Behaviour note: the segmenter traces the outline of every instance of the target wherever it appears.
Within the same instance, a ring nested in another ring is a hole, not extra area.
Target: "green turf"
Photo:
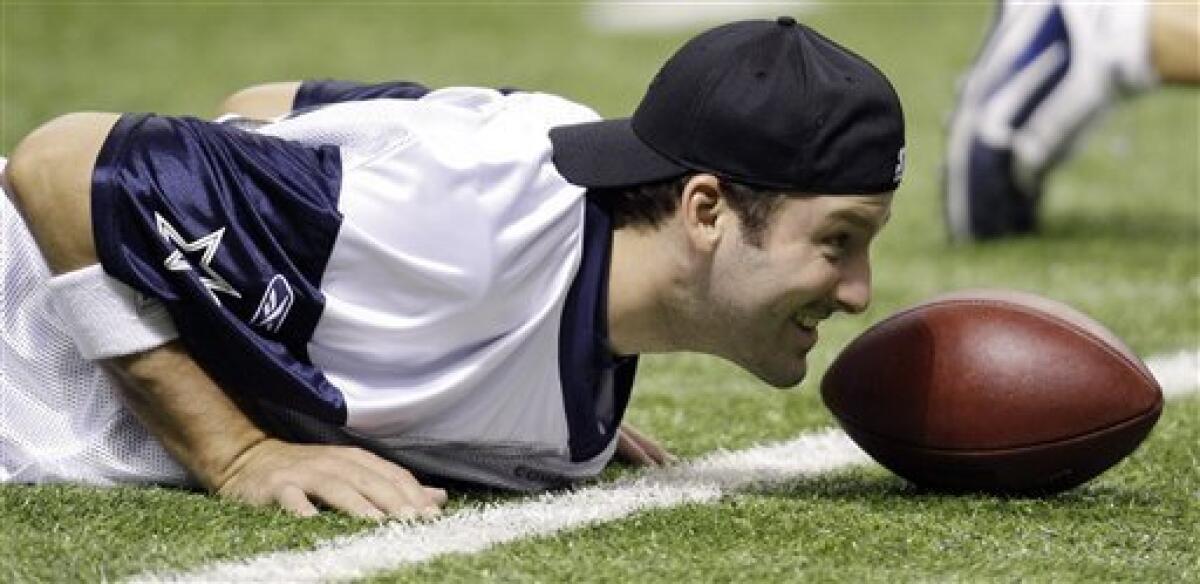
[[[1085,582],[1104,580],[1183,582],[1200,580],[1200,532],[1194,528],[1200,523],[1200,398],[1171,404],[1153,437],[1136,455],[1088,486],[1054,497],[1039,499],[1001,499],[983,496],[943,496],[919,493],[877,468],[851,471],[796,483],[781,489],[736,495],[717,505],[696,505],[645,513],[630,520],[578,530],[567,535],[504,546],[486,554],[466,558],[451,556],[376,580],[401,582],[426,580],[532,582],[716,581],[723,582],[891,582],[911,580]]]
[[[0,581],[95,581],[130,575],[148,567],[192,566],[202,562],[289,547],[306,547],[335,535],[360,530],[368,523],[329,513],[307,523],[274,511],[250,509],[205,496],[168,489],[131,488],[93,489],[73,486],[0,487],[0,513],[4,527],[0,534]]]
[[[1196,91],[1171,90],[1144,97],[1115,112],[1050,186],[1043,235],[972,248],[946,245],[937,190],[943,119],[952,107],[954,78],[971,56],[990,7],[980,3],[832,3],[805,19],[878,63],[902,94],[909,128],[909,171],[890,225],[876,246],[876,299],[867,315],[831,321],[811,359],[812,377],[797,391],[770,391],[725,363],[698,356],[647,357],[629,417],[685,456],[783,438],[830,423],[814,384],[840,347],[868,323],[939,291],[969,286],[1018,287],[1072,303],[1107,324],[1141,354],[1200,345],[1200,109]],[[450,557],[394,576],[400,580],[632,581],[978,581],[1197,580],[1197,538],[1187,527],[1200,523],[1200,404],[1194,399],[1173,404],[1145,450],[1085,489],[1045,501],[942,498],[911,492],[879,470],[846,473],[767,493],[739,495],[722,504],[661,511],[552,538],[506,546],[473,558]],[[593,105],[605,115],[628,114],[661,61],[688,33],[605,35],[584,28],[576,4],[549,2],[497,3],[67,3],[3,1],[0,5],[0,151],[6,152],[42,119],[72,110],[136,110],[211,115],[224,95],[253,82],[308,77],[421,80],[431,84],[513,85],[561,93]],[[204,495],[166,490],[0,486],[0,581],[104,580],[152,569],[187,566],[279,548],[305,547],[332,535],[359,531],[369,524],[328,515],[307,522],[219,502]]]

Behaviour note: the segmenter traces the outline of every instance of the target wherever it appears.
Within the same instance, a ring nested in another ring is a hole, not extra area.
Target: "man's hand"
[[[442,489],[424,487],[405,469],[372,453],[358,448],[339,446],[293,444],[273,439],[265,439],[246,450],[232,463],[228,471],[213,488],[221,496],[255,505],[277,504],[297,516],[307,517],[318,514],[317,503],[366,519],[382,520],[389,517],[407,519],[436,517],[448,497]]]
[[[628,423],[622,423],[619,432],[617,450],[616,454],[619,460],[637,466],[661,466],[677,462],[679,460],[652,438],[645,435]]]
[[[152,435],[206,488],[230,498],[256,504],[278,504],[298,515],[310,515],[316,512],[315,502],[361,517],[430,515],[447,499],[444,491],[421,487],[407,471],[378,457],[354,448],[290,444],[269,438],[199,366],[178,340],[156,348],[103,361],[105,366],[120,378],[123,397]],[[13,196],[54,274],[90,267],[98,261],[91,226],[91,188],[95,162],[110,130],[120,117],[116,114],[80,113],[59,117],[23,139],[3,172],[6,193]],[[238,100],[244,106],[257,108],[252,113],[286,113],[298,84],[279,84],[243,94]]]
[[[381,519],[388,517],[412,518],[433,516],[446,499],[446,492],[421,486],[407,470],[366,451],[354,447],[294,444],[273,439],[255,425],[193,359],[177,340],[157,348],[107,361],[121,379],[127,403],[162,444],[208,489],[230,499],[257,505],[276,504],[299,516],[311,516],[317,512],[317,503],[359,517]]]

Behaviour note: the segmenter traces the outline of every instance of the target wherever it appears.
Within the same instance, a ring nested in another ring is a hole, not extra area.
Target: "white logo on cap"
[[[897,184],[901,182],[905,169],[905,146],[899,149],[897,156],[897,161],[894,172],[893,182]]]

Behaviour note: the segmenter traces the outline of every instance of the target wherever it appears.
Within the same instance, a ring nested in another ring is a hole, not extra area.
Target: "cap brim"
[[[555,127],[549,133],[553,148],[553,161],[560,174],[573,184],[589,188],[612,188],[668,179],[686,173],[688,169],[662,156],[637,137],[632,128],[630,119],[626,118]]]

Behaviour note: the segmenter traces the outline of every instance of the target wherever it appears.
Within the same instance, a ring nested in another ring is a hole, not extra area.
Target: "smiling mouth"
[[[823,319],[821,316],[798,314],[791,319],[796,326],[805,331],[811,333],[815,333],[818,326]]]

